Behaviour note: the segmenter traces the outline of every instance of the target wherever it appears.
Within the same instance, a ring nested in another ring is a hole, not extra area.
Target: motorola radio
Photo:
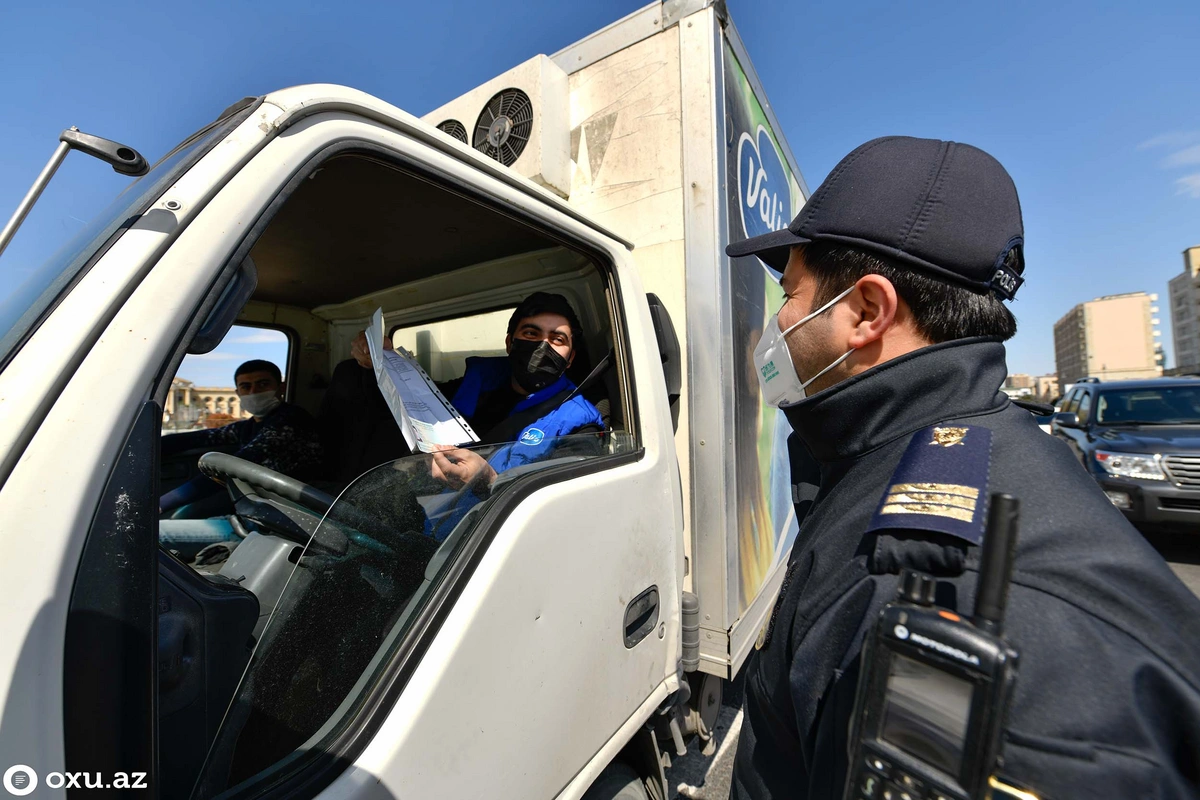
[[[988,522],[982,549],[974,612],[970,620],[934,604],[936,581],[926,574],[903,570],[897,600],[885,607],[865,644],[850,737],[850,762],[844,800],[981,800],[1004,797],[1035,797],[998,781],[994,774],[1000,766],[1002,731],[1017,675],[1018,652],[1003,638],[1003,622],[1017,534],[1018,501],[1008,494],[992,494]]]

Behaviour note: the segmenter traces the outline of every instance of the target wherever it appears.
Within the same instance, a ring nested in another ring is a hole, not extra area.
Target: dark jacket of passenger
[[[260,422],[252,417],[220,427],[162,436],[161,451],[164,457],[199,448],[237,448],[233,455],[302,481],[309,481],[318,474],[322,465],[322,450],[315,420],[308,412],[290,403],[283,403],[267,414]],[[164,511],[178,507],[224,490],[222,486],[204,476],[198,476],[162,496],[161,506]]]

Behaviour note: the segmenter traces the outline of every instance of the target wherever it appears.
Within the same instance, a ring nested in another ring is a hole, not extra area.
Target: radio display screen
[[[893,653],[889,672],[881,738],[904,751],[952,776],[960,775],[973,688],[970,682],[899,654]]]

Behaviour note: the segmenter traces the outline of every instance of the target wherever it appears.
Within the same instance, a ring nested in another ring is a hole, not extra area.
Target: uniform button
[[[881,800],[917,800],[913,793],[897,784],[890,782],[885,783],[881,796]]]
[[[878,776],[869,774],[864,777],[860,786],[860,797],[863,800],[876,800],[879,796],[879,791],[882,784],[882,780]]]
[[[871,769],[886,775],[890,772],[891,767],[890,763],[876,756],[866,756],[866,765]]]

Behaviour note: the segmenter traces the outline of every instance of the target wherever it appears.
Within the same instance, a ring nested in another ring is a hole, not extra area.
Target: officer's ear
[[[505,344],[506,354],[511,354],[512,338],[512,334],[507,334],[505,340]]]
[[[850,294],[847,299],[854,313],[852,320],[853,328],[847,342],[848,346],[860,349],[879,341],[897,322],[898,314],[901,314],[901,301],[892,282],[879,274],[869,274],[859,279],[855,286],[856,291]]]

